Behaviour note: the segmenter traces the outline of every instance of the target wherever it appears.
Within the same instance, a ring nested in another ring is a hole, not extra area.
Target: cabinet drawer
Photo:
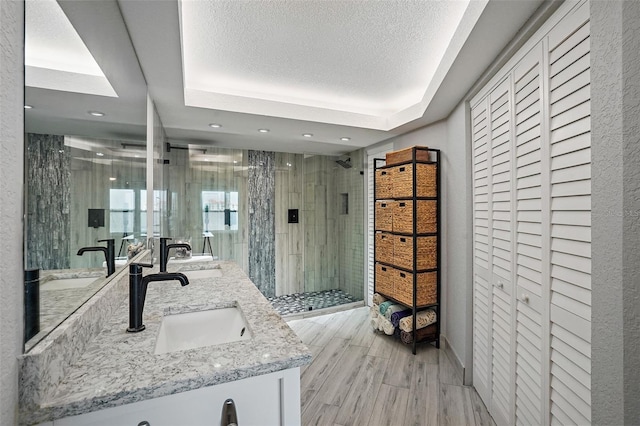
[[[388,169],[376,170],[375,175],[375,180],[376,188],[375,199],[387,199],[393,197],[392,182],[392,168]]]
[[[378,201],[375,205],[375,229],[381,231],[393,231],[393,212],[394,206],[397,202],[392,202]]]
[[[394,273],[394,292],[393,297],[400,302],[407,305],[413,305],[413,279],[416,274],[416,288],[417,292],[416,303],[416,307],[430,305],[437,303],[437,272],[430,272],[414,274],[396,270]]]
[[[417,215],[415,219],[416,223],[416,229],[417,233],[432,233],[437,231],[436,209],[437,205],[436,200],[417,200]],[[412,233],[414,220],[413,213],[413,205],[414,201],[398,201],[393,205],[392,228],[393,232],[406,233]]]
[[[436,164],[415,164],[416,182],[415,195],[419,197],[436,197],[437,193],[436,180]],[[409,197],[413,197],[413,182],[414,168],[413,163],[392,168],[392,186],[394,198]]]
[[[427,236],[425,237],[417,237],[416,245],[417,245],[416,263],[415,268],[420,270],[427,269],[432,269],[437,267],[437,236]],[[413,258],[413,249],[414,237],[400,236],[397,235],[393,237],[393,264],[399,267],[407,269],[414,269]]]

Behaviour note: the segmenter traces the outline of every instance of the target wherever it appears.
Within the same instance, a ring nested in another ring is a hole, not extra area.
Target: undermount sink
[[[204,262],[212,262],[214,259],[214,257],[210,255],[191,255],[193,256],[180,258],[172,257],[168,259],[168,264],[173,264],[175,263],[179,264],[183,263]]]
[[[160,354],[228,343],[236,341],[252,339],[252,335],[241,310],[237,307],[227,307],[229,308],[212,309],[180,314],[167,315],[163,319],[159,330],[154,353]]]
[[[95,277],[84,277],[82,278],[66,278],[52,279],[46,282],[40,286],[40,290],[55,290],[78,289],[83,288],[88,286],[94,282],[99,278]]]
[[[206,269],[204,270],[182,271],[182,273],[186,275],[188,279],[193,280],[199,279],[203,279],[217,277],[222,277],[222,269]]]

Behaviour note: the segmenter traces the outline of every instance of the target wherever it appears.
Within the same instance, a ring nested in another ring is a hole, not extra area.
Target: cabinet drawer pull
[[[399,204],[400,207],[405,207],[406,205],[406,203],[402,202],[400,203]]]
[[[399,170],[400,172],[404,172],[405,171],[405,167],[400,167]]]
[[[406,238],[400,238],[400,242],[404,242],[402,243],[406,242]]]
[[[407,277],[406,276],[406,274],[404,273],[400,273],[400,276],[403,278]]]
[[[382,171],[381,174],[381,175],[385,175],[388,173],[386,171]]]
[[[387,204],[385,203],[381,203],[381,207],[383,208],[387,206]]]
[[[387,271],[387,268],[385,267],[381,267],[382,272],[383,271]]]

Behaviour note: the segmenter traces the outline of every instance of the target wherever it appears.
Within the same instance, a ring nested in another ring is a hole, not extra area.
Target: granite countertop
[[[177,281],[149,283],[143,317],[147,329],[139,333],[127,333],[128,321],[128,298],[117,309],[110,321],[104,325],[101,331],[87,346],[82,356],[71,365],[70,371],[63,379],[52,396],[40,408],[40,413],[31,413],[42,422],[200,388],[305,365],[311,361],[311,352],[275,311],[238,265],[232,262],[219,262],[222,277],[190,280],[190,284],[182,288]],[[164,315],[238,305],[242,311],[253,335],[252,339],[164,354],[154,355],[156,337]],[[169,266],[170,270],[181,270],[180,265]],[[145,269],[144,275],[158,271]],[[192,265],[182,270],[195,269]]]

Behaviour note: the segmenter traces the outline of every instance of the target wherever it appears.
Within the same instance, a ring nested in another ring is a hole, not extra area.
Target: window
[[[210,191],[202,191],[202,206],[203,228],[204,232],[220,230],[238,230],[238,225],[237,213],[238,211],[238,192]]]

